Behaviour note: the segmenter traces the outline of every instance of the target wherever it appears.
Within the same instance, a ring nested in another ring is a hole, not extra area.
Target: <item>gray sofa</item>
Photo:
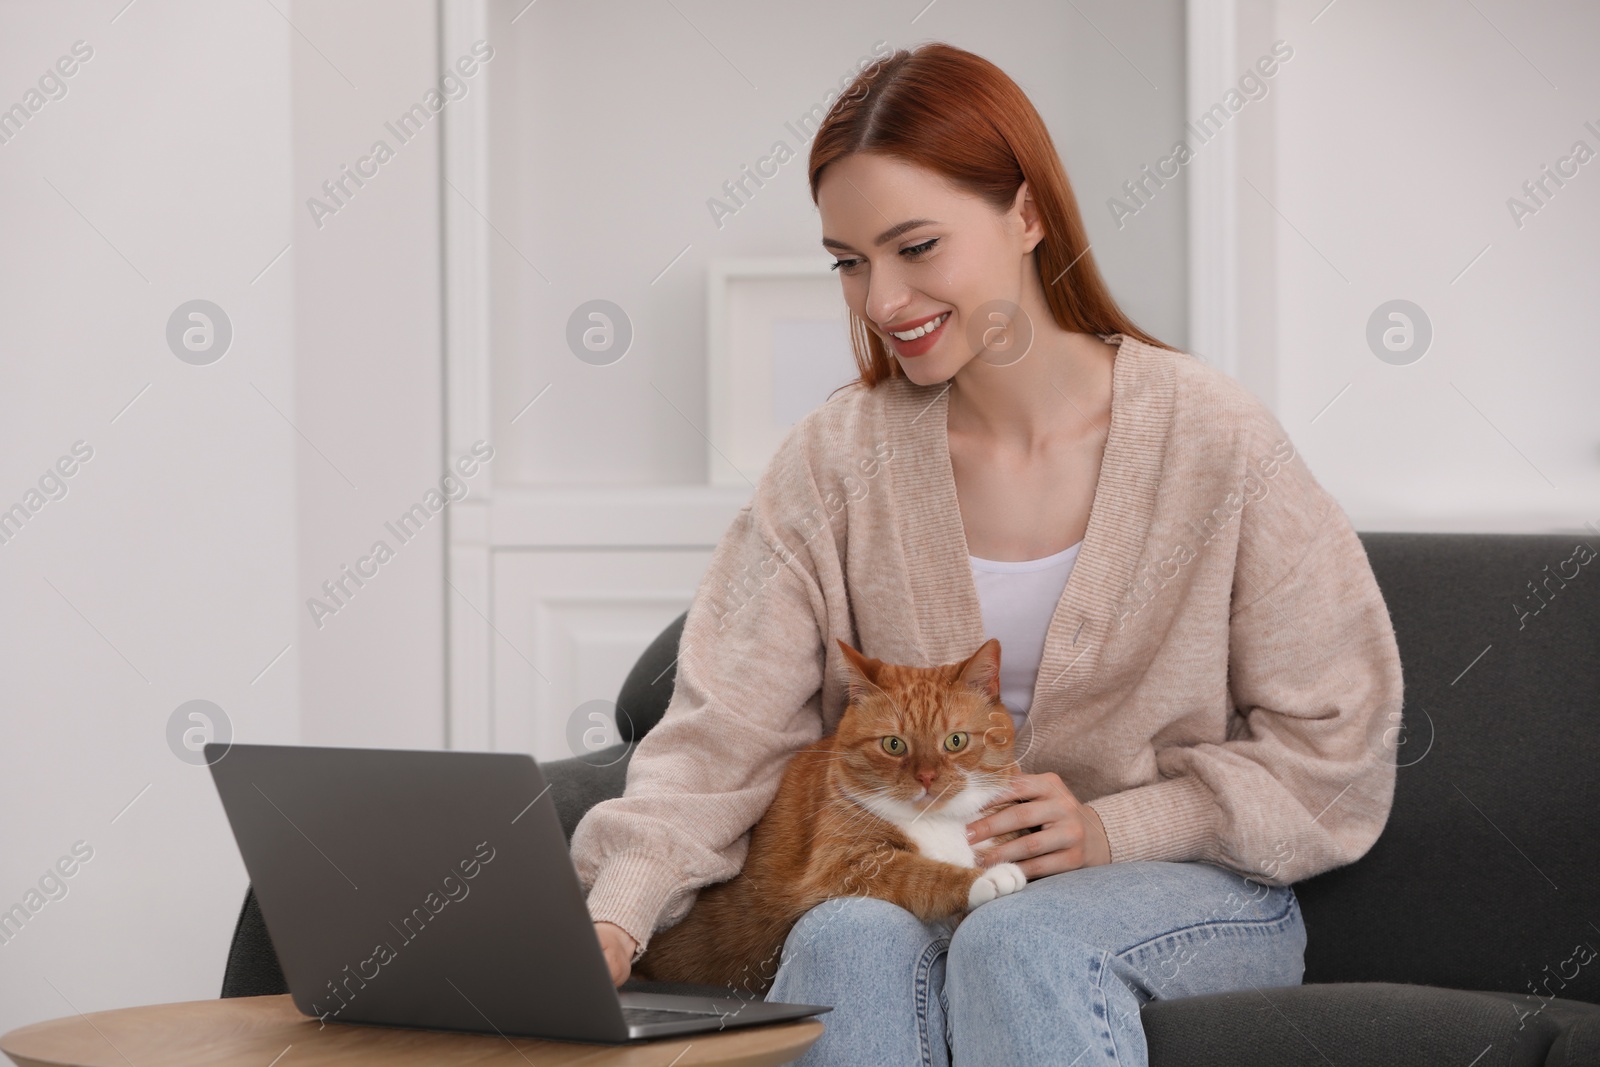
[[[1580,565],[1573,551],[1580,540],[1600,552],[1600,536],[1366,533],[1361,536],[1396,627],[1406,681],[1405,727],[1393,813],[1383,835],[1362,860],[1295,884],[1309,933],[1303,986],[1148,1002],[1141,1011],[1153,1067],[1391,1065],[1600,1067],[1600,773],[1600,560]],[[620,745],[585,756],[542,764],[568,837],[590,805],[622,792],[634,741],[658,721],[672,692],[681,616],[640,656],[618,697]],[[258,908],[247,894],[224,982],[223,996],[285,991]],[[633,980],[627,989],[686,991],[689,987]]]

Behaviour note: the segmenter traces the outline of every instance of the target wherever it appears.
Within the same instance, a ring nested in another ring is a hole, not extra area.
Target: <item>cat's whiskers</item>
[[[817,764],[829,762],[836,762],[848,759],[853,758],[852,754],[843,754],[830,756],[819,753],[807,757],[807,762]]]
[[[869,815],[877,814],[866,801],[881,798],[890,798],[890,791],[885,787],[871,789],[867,794],[857,794],[846,791],[845,795],[861,813]]]
[[[885,816],[868,805],[867,800],[880,798],[894,800],[891,791],[888,787],[872,788],[867,794],[856,794],[845,791],[844,796],[851,802],[855,809],[846,819],[841,829],[848,832],[871,819],[890,822]]]
[[[856,840],[860,832],[872,825],[871,820],[875,813],[863,810],[850,820],[838,828],[839,835],[848,840]]]
[[[841,832],[847,834],[852,833],[861,826],[867,824],[874,818],[881,820],[881,816],[869,809],[860,809],[851,816],[840,828]]]
[[[917,814],[911,821],[914,824],[936,804],[950,789],[950,784],[947,784],[941,793],[920,810]]]

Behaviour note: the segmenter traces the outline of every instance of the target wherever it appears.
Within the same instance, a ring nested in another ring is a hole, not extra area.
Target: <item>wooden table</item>
[[[792,1063],[824,1032],[824,1024],[815,1018],[613,1046],[511,1037],[346,1024],[320,1026],[317,1020],[300,1014],[287,994],[143,1006],[68,1017],[22,1027],[0,1037],[0,1049],[21,1067],[120,1067],[154,1065],[191,1067],[315,1067],[378,1064],[411,1067],[464,1064],[551,1067],[582,1064],[591,1067],[757,1067]]]

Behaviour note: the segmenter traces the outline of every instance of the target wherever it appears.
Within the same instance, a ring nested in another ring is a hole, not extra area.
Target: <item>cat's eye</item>
[[[902,738],[892,735],[883,737],[881,744],[883,748],[887,753],[897,756],[904,754],[906,750],[906,745]]]
[[[947,736],[944,743],[944,747],[947,751],[954,752],[962,751],[967,745],[969,740],[969,734],[966,732],[956,732]]]

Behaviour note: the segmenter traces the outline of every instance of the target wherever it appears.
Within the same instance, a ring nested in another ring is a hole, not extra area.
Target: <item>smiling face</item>
[[[912,382],[925,386],[946,381],[983,350],[984,331],[995,327],[989,302],[1004,301],[1037,318],[1041,310],[1032,251],[1044,234],[1024,183],[1009,211],[998,213],[980,198],[957,189],[932,171],[871,152],[860,152],[829,164],[818,184],[817,199],[825,247],[834,256],[847,306],[875,332]],[[895,336],[928,324],[934,331],[909,341]]]

